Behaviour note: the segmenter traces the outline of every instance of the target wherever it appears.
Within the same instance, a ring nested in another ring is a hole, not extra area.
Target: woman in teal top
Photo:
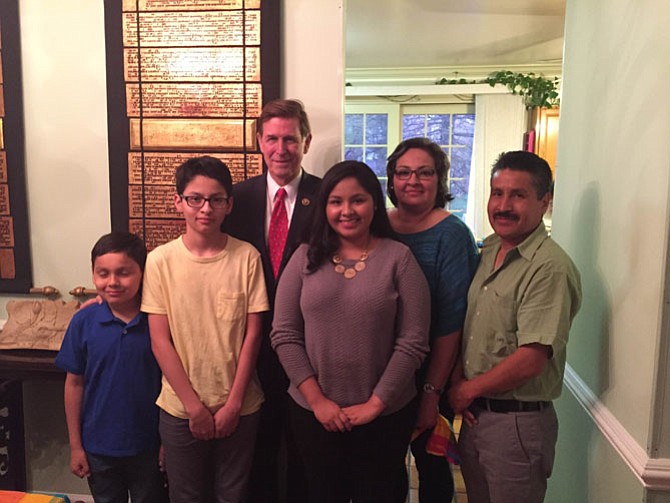
[[[389,211],[390,221],[400,240],[410,247],[428,281],[431,297],[430,354],[417,374],[417,382],[421,395],[420,406],[415,428],[415,439],[411,445],[419,476],[419,503],[448,502],[453,498],[454,486],[451,471],[446,458],[425,453],[426,443],[437,420],[438,412],[450,419],[454,419],[444,390],[458,357],[462,328],[465,316],[468,289],[478,262],[477,246],[470,230],[459,218],[443,209],[451,197],[446,186],[449,163],[446,155],[438,145],[425,138],[413,138],[401,142],[388,159],[387,169],[388,181],[388,194],[397,209]]]

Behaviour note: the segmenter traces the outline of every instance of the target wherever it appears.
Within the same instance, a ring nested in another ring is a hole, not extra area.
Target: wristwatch
[[[432,384],[428,382],[425,382],[423,386],[423,391],[427,393],[434,393],[438,395],[442,395],[443,389],[441,388],[437,388]]]

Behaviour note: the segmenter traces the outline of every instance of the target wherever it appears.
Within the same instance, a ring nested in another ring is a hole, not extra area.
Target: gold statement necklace
[[[332,258],[332,261],[335,267],[334,268],[335,272],[343,275],[347,279],[351,279],[355,277],[358,272],[362,272],[366,267],[365,261],[367,260],[368,256],[368,251],[369,250],[365,249],[362,254],[353,267],[346,268],[342,263],[343,259],[339,254],[335,254]]]

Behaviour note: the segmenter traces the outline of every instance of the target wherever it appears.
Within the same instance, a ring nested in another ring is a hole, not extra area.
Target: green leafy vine
[[[542,76],[531,73],[526,74],[503,70],[503,71],[494,72],[485,79],[481,81],[462,79],[450,79],[442,78],[436,84],[441,85],[487,83],[492,87],[498,84],[504,84],[514,95],[521,95],[527,108],[541,107],[550,108],[559,105],[558,90],[559,80],[557,76],[552,79],[548,79]]]

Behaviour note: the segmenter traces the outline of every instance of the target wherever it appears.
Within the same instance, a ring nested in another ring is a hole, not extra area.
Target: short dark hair
[[[370,225],[370,233],[376,237],[391,238],[394,234],[385,207],[383,193],[378,179],[370,167],[361,162],[348,160],[337,163],[326,172],[321,183],[312,220],[311,232],[309,236],[308,263],[307,270],[314,273],[339,247],[339,238],[327,221],[326,210],[328,198],[336,185],[346,178],[355,178],[365,191],[372,196],[374,208],[373,218]]]
[[[491,180],[496,172],[505,169],[527,172],[531,175],[533,185],[537,193],[538,199],[542,199],[547,193],[553,194],[553,178],[551,169],[548,163],[543,159],[534,153],[526,151],[511,151],[501,153],[491,169]]]
[[[104,235],[94,244],[91,253],[91,261],[92,267],[95,267],[95,262],[98,257],[110,253],[124,253],[138,264],[141,270],[144,271],[147,254],[146,246],[143,240],[138,236],[126,231],[114,231]]]
[[[438,179],[437,193],[434,205],[435,208],[444,208],[448,202],[454,199],[448,190],[447,183],[447,174],[450,167],[450,164],[446,154],[438,144],[426,138],[419,137],[404,140],[399,144],[388,158],[386,170],[387,174],[387,192],[389,197],[393,204],[397,207],[398,200],[394,190],[393,179],[397,164],[398,159],[402,156],[409,150],[415,148],[423,150],[432,157],[435,167]]]
[[[228,197],[233,196],[233,186],[231,173],[226,165],[220,159],[209,156],[192,157],[179,166],[176,171],[176,188],[178,195],[182,194],[192,179],[199,175],[214,179],[220,183],[224,188]]]
[[[293,118],[297,119],[299,123],[300,134],[303,139],[307,137],[311,134],[311,130],[309,122],[303,103],[298,100],[292,99],[279,99],[268,102],[263,108],[260,116],[257,120],[257,133],[262,136],[264,123],[274,118],[284,118],[288,119]]]

